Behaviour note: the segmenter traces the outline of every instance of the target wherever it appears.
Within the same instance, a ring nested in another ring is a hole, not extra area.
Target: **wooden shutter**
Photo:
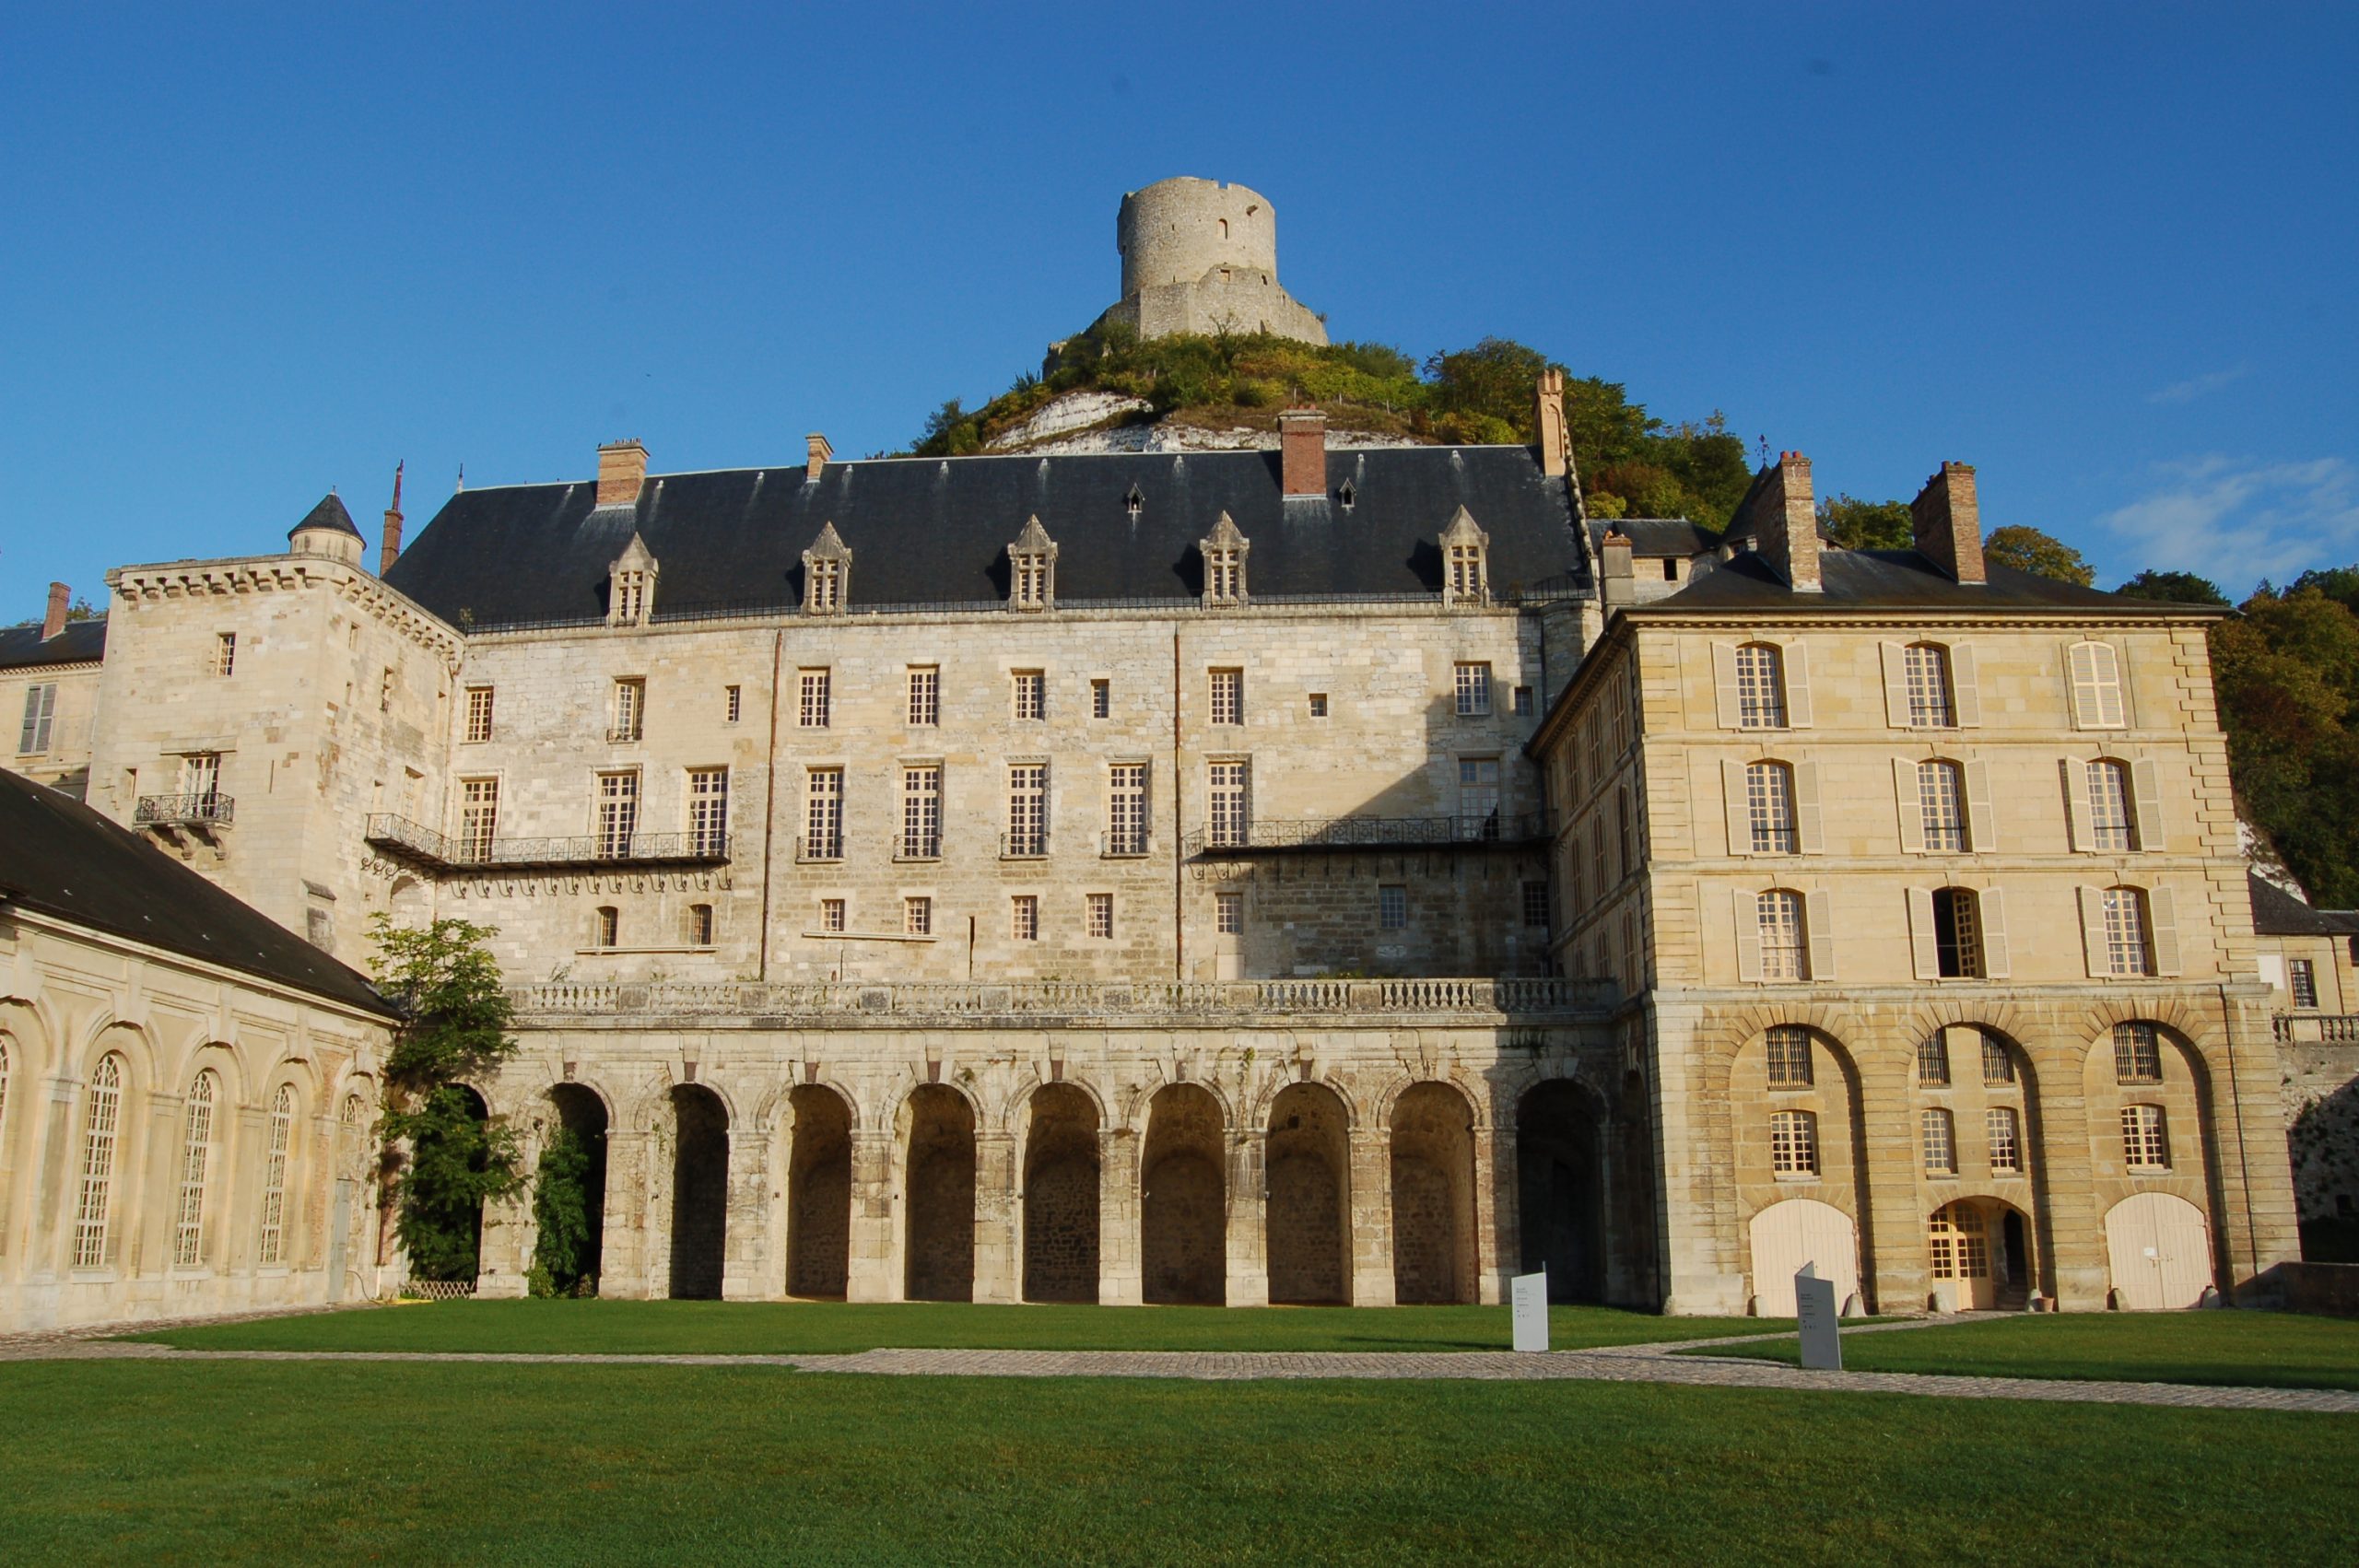
[[[2107,977],[2110,974],[2106,938],[2102,894],[2098,889],[2083,886],[2077,891],[2081,910],[2086,973],[2093,977]]]
[[[2146,899],[2151,928],[2150,933],[2155,973],[2165,977],[2183,973],[2174,894],[2170,888],[2158,886],[2149,890]]]
[[[2069,846],[2074,851],[2088,852],[2094,849],[2091,801],[2089,791],[2089,763],[2085,758],[2067,757],[2059,764],[2066,808]]]
[[[1797,849],[1801,854],[1819,853],[1823,848],[1821,793],[1818,764],[1799,762],[1792,766],[1792,779]]]
[[[2095,692],[2096,673],[2093,650],[2089,644],[2078,641],[2068,641],[2062,647],[2063,671],[2072,724],[2075,728],[2086,729],[2095,727]]]
[[[1814,983],[1837,978],[1831,914],[1831,895],[1824,890],[1809,892],[1805,896],[1805,919],[1809,958],[1809,979]]]
[[[28,689],[18,751],[19,755],[30,754],[36,750],[34,743],[41,712],[43,686],[36,685]]]
[[[1894,769],[1900,845],[1904,852],[1921,853],[1925,850],[1923,813],[1919,779],[1919,765],[1909,758],[1895,758]]]
[[[1902,645],[1884,643],[1880,646],[1888,724],[1896,728],[1907,728],[1911,720],[1906,674],[1906,653]]]
[[[1950,662],[1955,719],[1959,727],[1979,727],[1982,721],[1978,666],[1972,645],[1957,644],[1950,648]]]
[[[1732,761],[1724,761],[1722,765],[1725,811],[1730,855],[1743,856],[1753,853],[1746,765]]]
[[[1736,666],[1736,649],[1731,644],[1714,643],[1711,649],[1718,723],[1720,728],[1733,729],[1740,727],[1742,717]]]
[[[1985,853],[1996,850],[1995,818],[1987,762],[1975,760],[1966,762],[1963,768],[1966,807],[1968,847],[1971,852]]]
[[[1762,962],[1758,895],[1739,887],[1732,895],[1738,975],[1740,981],[1755,982],[1761,980]]]
[[[1994,979],[2005,979],[2011,976],[2011,957],[2005,920],[2005,905],[2003,892],[1992,887],[1979,892],[1977,896],[1978,913],[1980,917],[1984,977]]]
[[[1911,945],[1915,977],[1920,979],[1933,979],[1939,977],[1932,890],[1921,888],[1909,888],[1906,890],[1907,926]]]
[[[1810,728],[1813,722],[1806,645],[1797,641],[1783,645],[1782,657],[1785,679],[1788,724],[1790,728]]]
[[[2167,834],[2163,816],[2158,765],[2153,759],[2140,759],[2133,762],[2130,767],[2135,815],[2134,822],[2137,847],[2143,851],[2160,851],[2167,847]]]

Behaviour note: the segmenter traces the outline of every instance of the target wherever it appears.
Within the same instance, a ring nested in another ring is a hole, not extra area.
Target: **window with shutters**
[[[281,1264],[285,1258],[285,1202],[288,1163],[294,1119],[294,1099],[291,1086],[282,1083],[275,1094],[269,1120],[261,1211],[261,1233],[257,1261],[265,1266]]]
[[[616,907],[602,906],[593,910],[593,947],[603,949],[612,949],[619,945],[619,912]]]
[[[612,697],[612,720],[608,739],[614,743],[635,743],[642,740],[645,716],[645,684],[642,679],[620,679],[614,683]]]
[[[1989,1031],[1981,1031],[1981,1052],[1983,1081],[1986,1086],[2001,1086],[2014,1083],[2016,1075],[2013,1057],[2004,1042]]]
[[[111,1053],[100,1058],[86,1094],[82,1162],[74,1230],[73,1266],[78,1269],[102,1268],[107,1260],[111,1192],[122,1106],[123,1059]]]
[[[1768,981],[1802,981],[1809,978],[1809,957],[1805,929],[1803,895],[1785,889],[1761,892],[1756,897],[1760,952],[1760,978]]]
[[[939,724],[940,672],[938,666],[909,666],[906,676],[906,723],[911,727],[933,727]]]
[[[932,934],[933,899],[929,896],[920,895],[904,897],[904,934],[923,936]]]
[[[1020,942],[1034,942],[1039,938],[1039,897],[1030,894],[1011,896],[1011,938]]]
[[[1093,939],[1109,940],[1114,936],[1114,895],[1110,893],[1090,893],[1086,895],[1086,933]]]
[[[1746,809],[1750,831],[1750,852],[1760,854],[1797,852],[1799,844],[1794,806],[1793,774],[1790,766],[1778,761],[1749,764],[1745,769]]]
[[[1048,830],[1047,785],[1048,768],[1046,764],[1017,764],[1009,768],[1007,835],[1004,854],[1018,857],[1039,857],[1046,854]]]
[[[1215,894],[1215,933],[1222,935],[1241,935],[1244,930],[1243,895],[1241,892],[1223,891]]]
[[[1740,646],[1735,652],[1740,725],[1747,729],[1774,729],[1787,727],[1787,707],[1780,649],[1765,643],[1750,643]]]
[[[2016,1110],[2009,1106],[1992,1106],[1986,1109],[1986,1133],[1991,1171],[1995,1173],[2020,1174],[2023,1164],[2020,1118]]]
[[[45,683],[29,686],[27,690],[18,752],[27,755],[46,754],[51,743],[57,691],[56,683]]]
[[[2123,1084],[2151,1084],[2162,1082],[2162,1056],[2159,1032],[2154,1024],[2131,1021],[2115,1024],[2113,1039],[2117,1082]]]
[[[1962,852],[1969,848],[1963,770],[1954,762],[1935,760],[1920,763],[1917,767],[1920,814],[1924,847],[1929,851]]]
[[[468,743],[485,743],[492,739],[493,731],[495,688],[487,685],[467,687],[465,700],[464,741]]]
[[[174,1224],[173,1266],[191,1270],[202,1265],[205,1206],[217,1079],[210,1070],[199,1072],[192,1084],[184,1109],[180,1178]]]
[[[1784,1178],[1815,1177],[1820,1173],[1815,1113],[1803,1110],[1785,1110],[1773,1113],[1770,1117],[1770,1144],[1773,1176]]]
[[[1242,697],[1243,672],[1238,669],[1216,669],[1209,672],[1209,722],[1215,725],[1233,726],[1242,724]]]
[[[1208,845],[1216,848],[1240,848],[1246,845],[1250,829],[1249,764],[1240,760],[1208,764],[1209,799]]]
[[[2083,729],[2123,727],[2127,720],[2117,650],[2108,644],[2084,640],[2070,646],[2067,656],[2076,725]]]
[[[1948,649],[1937,644],[1921,643],[1907,646],[1903,654],[1908,705],[1908,721],[1912,727],[1954,727],[1957,720]]]
[[[1492,708],[1491,690],[1492,669],[1490,663],[1460,661],[1454,665],[1455,713],[1460,717],[1489,716]]]
[[[1019,721],[1040,721],[1045,720],[1045,673],[1039,670],[1021,670],[1011,673],[1013,717]]]
[[[819,930],[828,932],[841,932],[847,929],[846,899],[839,898],[827,898],[820,900],[819,916]]]
[[[838,767],[806,769],[805,814],[802,858],[806,860],[824,861],[842,859],[843,771]]]
[[[2121,1118],[2125,1163],[2133,1170],[2166,1170],[2170,1165],[2165,1114],[2163,1106],[2143,1104],[2122,1106]]]
[[[1983,945],[1978,895],[1967,888],[1946,887],[1935,890],[1931,896],[1937,972],[1942,978],[1979,978],[1984,977]]]
[[[830,727],[831,707],[831,671],[827,669],[805,669],[799,672],[798,727],[807,729],[823,729]]]
[[[726,854],[728,830],[729,775],[726,768],[692,768],[687,774],[690,835],[694,852],[704,857]]]
[[[1396,930],[1405,929],[1407,922],[1407,891],[1404,884],[1383,884],[1379,887],[1379,926],[1380,930]]]
[[[1929,1033],[1918,1045],[1916,1059],[1917,1082],[1920,1086],[1947,1087],[1951,1081],[1948,1048],[1943,1030],[1937,1028]]]
[[[942,805],[942,766],[933,764],[906,766],[902,770],[902,819],[898,858],[905,860],[933,860],[941,855]]]
[[[2117,760],[2099,758],[2085,765],[2092,844],[2095,849],[2134,851],[2140,848],[2134,807],[2130,767]]]
[[[2106,961],[2108,974],[2124,977],[2151,976],[2155,972],[2146,895],[2142,890],[2124,886],[2106,888],[2101,895]]]
[[[1954,1175],[1957,1170],[1954,1122],[1950,1111],[1941,1108],[1928,1108],[1920,1113],[1920,1149],[1923,1170],[1930,1175]]]
[[[2318,1006],[2314,961],[2305,958],[2294,958],[2288,961],[2289,985],[2293,1006],[2297,1009],[2311,1010]]]
[[[1813,1046],[1809,1030],[1798,1026],[1783,1025],[1770,1027],[1766,1036],[1767,1085],[1773,1089],[1797,1089],[1812,1087],[1813,1082]]]
[[[1128,857],[1142,856],[1147,852],[1149,824],[1147,806],[1148,764],[1113,764],[1109,770],[1108,829],[1105,853],[1109,856]]]
[[[615,772],[597,775],[597,827],[596,854],[603,859],[622,859],[630,856],[636,833],[640,794],[640,779],[637,772]]]

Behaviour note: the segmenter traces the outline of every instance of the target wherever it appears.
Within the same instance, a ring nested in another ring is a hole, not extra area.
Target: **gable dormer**
[[[804,571],[804,613],[814,615],[841,614],[848,600],[852,555],[829,521],[810,546],[801,554]]]
[[[1008,608],[1024,612],[1044,611],[1053,607],[1055,565],[1059,549],[1036,515],[1030,517],[1018,538],[1006,547],[1011,568]]]
[[[610,567],[608,625],[616,627],[647,626],[651,618],[654,592],[659,566],[636,531],[628,544]]]
[[[1443,560],[1443,604],[1487,604],[1487,533],[1479,527],[1464,507],[1461,506],[1438,538]]]
[[[1222,511],[1212,532],[1198,543],[1203,567],[1203,604],[1205,608],[1242,606],[1247,599],[1246,560],[1251,546],[1237,528],[1229,513]]]

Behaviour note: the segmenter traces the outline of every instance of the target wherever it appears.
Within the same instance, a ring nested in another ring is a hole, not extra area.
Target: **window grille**
[[[714,942],[714,913],[712,906],[706,904],[698,904],[689,907],[687,936],[691,946],[711,946]]]
[[[729,776],[725,768],[690,769],[687,778],[689,789],[689,825],[695,852],[700,855],[720,855],[726,850],[728,820]]]
[[[1543,882],[1528,881],[1521,883],[1522,922],[1525,928],[1545,930],[1552,927],[1549,883]]]
[[[1459,829],[1454,837],[1462,840],[1496,841],[1499,834],[1500,766],[1498,758],[1461,758],[1459,762]]]
[[[1379,924],[1380,930],[1394,930],[1405,929],[1407,922],[1406,886],[1402,884],[1382,884],[1379,890]]]
[[[642,740],[645,710],[645,689],[643,680],[616,680],[614,690],[614,720],[610,740],[619,743],[631,743]]]
[[[942,769],[937,766],[909,766],[903,770],[901,853],[903,859],[935,859],[941,854],[941,799]]]
[[[806,773],[805,859],[818,860],[841,859],[842,798],[843,774],[840,768],[812,768]]]
[[[598,775],[598,857],[621,860],[629,856],[636,833],[639,799],[639,775],[635,772],[617,772]]]
[[[18,752],[21,755],[37,755],[48,752],[51,741],[57,687],[53,682],[28,686]]]
[[[2162,1082],[2162,1056],[2159,1032],[2153,1024],[2141,1022],[2124,1022],[2114,1026],[2114,1049],[2117,1082],[2125,1084],[2150,1084]]]
[[[463,851],[469,860],[481,861],[490,860],[498,824],[499,783],[497,778],[465,778],[462,783],[463,798],[461,825]]]
[[[237,635],[233,632],[217,633],[214,661],[214,673],[218,677],[229,677],[234,672],[237,646]]]
[[[111,1053],[102,1058],[94,1071],[86,1097],[84,1154],[75,1228],[74,1268],[100,1268],[106,1263],[110,1197],[122,1096],[122,1059]]]
[[[1228,935],[1241,935],[1244,930],[1243,895],[1238,892],[1219,892],[1215,895],[1215,928],[1216,934]]]
[[[827,898],[820,901],[819,927],[823,931],[840,932],[846,930],[846,900],[839,898]]]
[[[290,1085],[281,1084],[275,1094],[268,1128],[268,1140],[261,1212],[261,1235],[257,1260],[264,1265],[276,1265],[284,1261],[285,1224],[285,1192],[293,1120],[293,1094]]]
[[[1767,762],[1747,765],[1745,777],[1752,853],[1794,853],[1799,848],[1790,768],[1782,763]]]
[[[807,729],[827,728],[830,724],[831,691],[831,671],[824,669],[800,671],[799,690],[798,727]]]
[[[2161,1106],[2151,1105],[2124,1106],[2121,1115],[2125,1161],[2133,1169],[2167,1169],[2170,1164],[2165,1109]]]
[[[904,934],[923,936],[932,934],[932,898],[928,896],[912,896],[904,898]]]
[[[1913,644],[1905,649],[1904,661],[1910,723],[1914,727],[1954,727],[1956,721],[1949,657],[1946,649],[1935,644]]]
[[[1109,893],[1093,893],[1086,895],[1087,931],[1090,937],[1096,939],[1111,939],[1114,934],[1114,895]]]
[[[1986,1129],[1989,1153],[1989,1163],[1993,1172],[2018,1173],[2023,1168],[2019,1115],[2013,1107],[1994,1106],[1986,1110]]]
[[[2318,1006],[2314,964],[2311,959],[2296,958],[2288,962],[2290,987],[2293,1004],[2296,1009],[2315,1009]]]
[[[1930,851],[1964,852],[1968,847],[1961,770],[1955,763],[1935,760],[1919,764],[1918,777],[1924,846]]]
[[[2003,1041],[1987,1030],[1981,1032],[1981,1053],[1983,1080],[1986,1087],[2014,1083],[2016,1075],[2013,1057]]]
[[[2130,772],[2127,765],[2109,759],[2096,759],[2087,764],[2087,778],[2092,841],[2096,849],[2135,851],[2139,847]]]
[[[1242,670],[1228,669],[1210,671],[1210,723],[1216,725],[1238,725],[1242,723]]]
[[[1021,856],[1045,855],[1048,827],[1047,804],[1047,766],[1042,764],[1012,765],[1009,773],[1007,854]]]
[[[1800,1109],[1774,1112],[1770,1118],[1771,1164],[1775,1176],[1816,1176],[1820,1171],[1815,1113]]]
[[[2154,973],[2145,897],[2138,889],[2118,886],[2103,890],[2102,900],[2108,972],[2117,976],[2146,976]]]
[[[939,723],[940,673],[938,666],[910,666],[907,673],[907,724],[911,727],[933,727]]]
[[[1947,1086],[1951,1081],[1949,1055],[1944,1032],[1937,1027],[1919,1041],[1916,1055],[1917,1081],[1921,1086]]]
[[[1920,1141],[1923,1168],[1930,1175],[1954,1174],[1957,1170],[1953,1117],[1947,1109],[1930,1108],[1920,1112]]]
[[[1045,720],[1045,673],[1040,671],[1016,671],[1012,677],[1013,689],[1014,717],[1018,720]]]
[[[1109,822],[1107,854],[1130,856],[1147,853],[1148,821],[1147,809],[1148,766],[1144,764],[1120,764],[1109,766]]]
[[[1813,1074],[1811,1036],[1807,1030],[1799,1026],[1780,1025],[1768,1029],[1766,1039],[1768,1086],[1772,1088],[1805,1088],[1813,1085]]]
[[[1942,978],[1981,978],[1983,968],[1978,899],[1974,893],[1966,889],[1949,887],[1935,890],[1931,896],[1937,973]]]
[[[485,743],[492,739],[495,691],[490,685],[467,688],[464,738],[467,743]]]
[[[1761,950],[1762,978],[1770,981],[1801,981],[1809,978],[1802,896],[1795,892],[1771,889],[1757,895],[1757,914]]]
[[[191,1088],[184,1111],[182,1155],[174,1232],[173,1266],[191,1270],[203,1262],[203,1222],[217,1077],[209,1070],[198,1073]]]
[[[732,685],[725,687],[725,723],[734,725],[740,721],[742,711],[742,690],[739,685]]]
[[[1209,824],[1208,843],[1214,848],[1238,848],[1245,846],[1249,830],[1248,764],[1240,761],[1210,763],[1209,766]]]
[[[1978,1209],[1958,1202],[1934,1211],[1929,1224],[1929,1260],[1931,1276],[1937,1280],[1973,1280],[1989,1277],[1987,1222]]]
[[[1011,897],[1011,934],[1014,940],[1025,942],[1038,941],[1039,935],[1039,901],[1037,895],[1024,895]]]
[[[2083,641],[2072,645],[2070,651],[2070,670],[2076,720],[2083,728],[2120,728],[2126,720],[2117,650],[2107,644]]]
[[[1459,662],[1454,667],[1456,714],[1461,717],[1487,716],[1491,711],[1491,666],[1486,662]]]
[[[1771,729],[1787,727],[1787,710],[1779,649],[1768,644],[1752,643],[1740,646],[1736,652],[1740,725],[1748,729]]]
[[[1091,717],[1102,720],[1110,717],[1110,681],[1101,678],[1091,680]]]

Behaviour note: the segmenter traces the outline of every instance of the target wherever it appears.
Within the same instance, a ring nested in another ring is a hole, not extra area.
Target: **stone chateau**
[[[1675,521],[1586,521],[1555,377],[1536,385],[1534,446],[1331,451],[1319,411],[1286,414],[1276,451],[838,462],[823,436],[778,468],[665,474],[636,440],[599,447],[593,477],[460,491],[406,546],[398,489],[374,553],[333,495],[268,553],[116,569],[106,617],[0,633],[0,703],[24,719],[15,761],[326,953],[363,964],[370,917],[488,924],[519,1007],[522,1051],[481,1096],[535,1144],[560,1126],[590,1136],[604,1199],[597,1288],[607,1295],[1229,1303],[1500,1301],[1508,1276],[1545,1266],[1553,1295],[1697,1313],[1790,1312],[1793,1271],[1812,1260],[1854,1308],[2173,1306],[2258,1291],[2299,1247],[2276,1014],[2300,1011],[2263,973],[2204,647],[2211,610],[2120,599],[1985,564],[1973,469],[1943,462],[1916,501],[1914,550],[1845,553],[1817,535],[1811,463],[1790,451],[1765,469],[1724,535]],[[334,1049],[290,1022],[299,1000],[161,1001],[143,975],[184,954],[74,960],[0,896],[0,1324],[372,1294],[402,1267],[348,1131],[373,1117],[384,1021],[333,988]],[[1149,216],[1220,216],[1254,193],[1195,181],[1125,200],[1125,299],[1185,278],[1144,273]],[[481,1293],[521,1293],[535,1242],[528,1199],[486,1215]],[[200,1098],[223,1188],[188,1175]],[[272,1161],[282,1194],[272,1266],[258,1261]],[[1263,201],[1227,242],[1274,249]],[[270,978],[217,954],[208,976],[235,990]],[[192,1203],[217,1237],[182,1244]]]

